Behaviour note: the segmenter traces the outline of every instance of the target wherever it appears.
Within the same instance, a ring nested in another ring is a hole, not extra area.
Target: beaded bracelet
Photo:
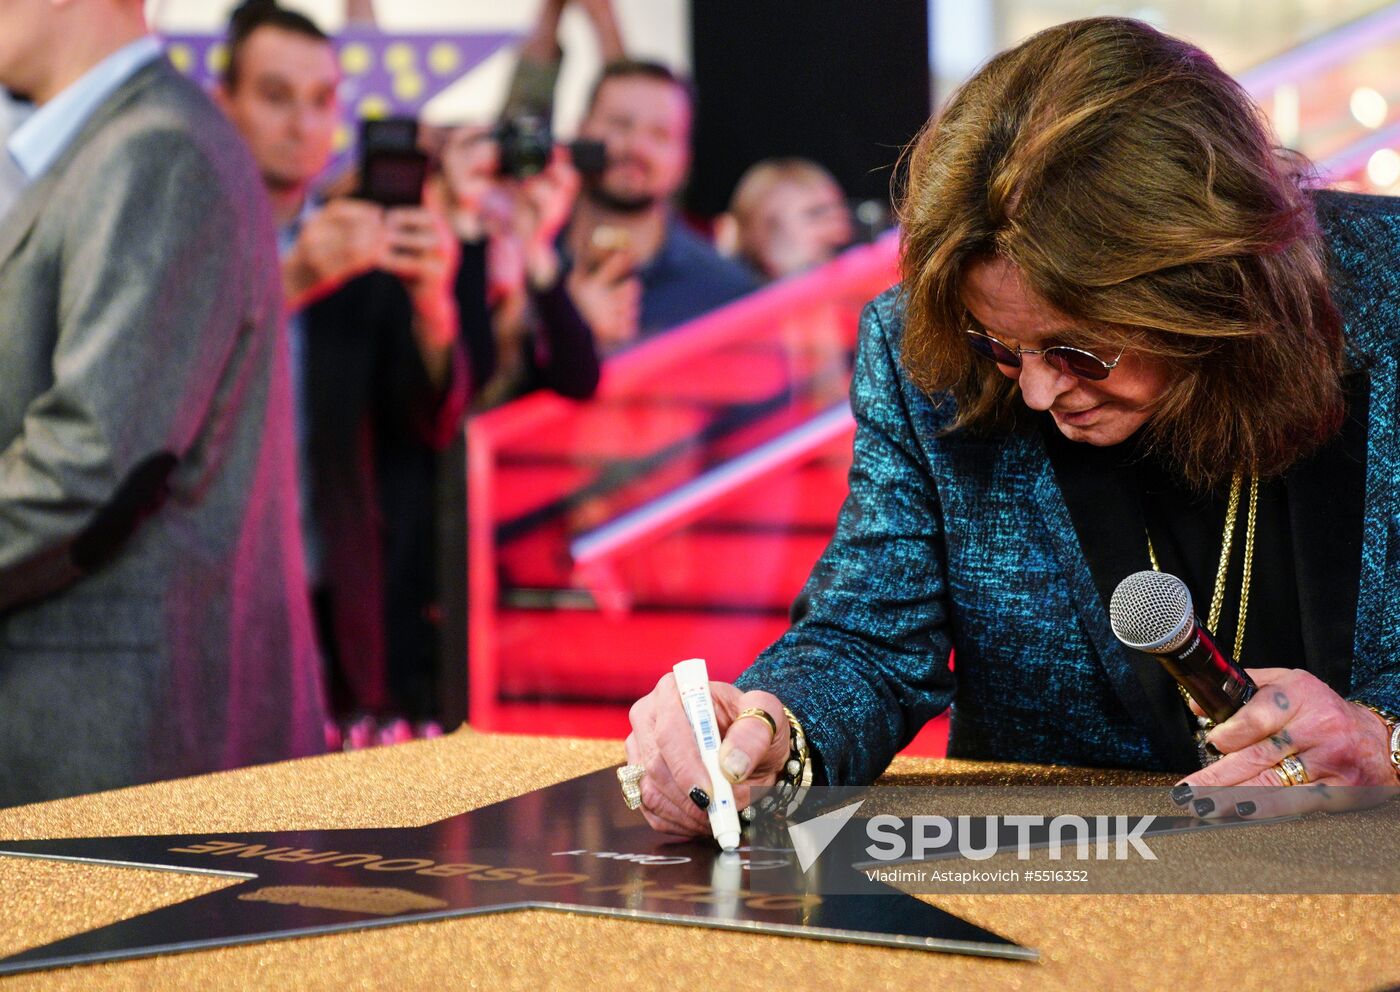
[[[813,769],[806,737],[800,723],[790,709],[784,706],[784,712],[789,724],[789,755],[771,791],[745,812],[745,820],[751,820],[755,814],[773,814],[783,819],[789,818],[804,800],[813,780]]]

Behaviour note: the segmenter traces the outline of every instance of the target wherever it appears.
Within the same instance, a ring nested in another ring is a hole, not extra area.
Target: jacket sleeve
[[[866,308],[862,321],[851,403],[857,426],[848,494],[832,539],[795,604],[793,626],[736,681],[741,688],[773,691],[799,718],[830,785],[858,785],[873,781],[924,723],[949,707],[954,691],[946,608],[942,519],[937,491],[915,434],[897,361],[898,344],[877,302]]]
[[[1347,697],[1400,715],[1400,627],[1395,620],[1400,611],[1400,482],[1400,374],[1400,362],[1392,358],[1384,372],[1373,375],[1371,402],[1380,407],[1388,429],[1376,432],[1380,437],[1371,444],[1366,457],[1381,462],[1373,469],[1368,466],[1367,527],[1370,535],[1384,534],[1383,539],[1370,538],[1363,543],[1360,594],[1352,673],[1352,688]]]
[[[170,478],[209,416],[211,400],[232,353],[248,333],[244,267],[236,262],[247,236],[215,168],[183,132],[139,130],[102,157],[100,182],[78,166],[61,180],[47,209],[63,211],[66,220],[52,252],[57,315],[49,384],[26,408],[22,430],[0,453],[0,610],[61,590],[101,564],[163,503]],[[7,333],[48,333],[44,328],[7,328]]]
[[[1400,240],[1400,199],[1319,190],[1314,197],[1329,246],[1333,300],[1346,318],[1348,338],[1370,371],[1370,429],[1368,433],[1364,532],[1351,690],[1347,697],[1400,714],[1400,625],[1394,621],[1400,613],[1400,317],[1400,280],[1394,260]]]
[[[487,301],[486,241],[461,241],[460,260],[454,283],[454,290],[460,322],[460,339],[463,343],[470,375],[471,395],[475,396],[495,375],[497,363],[497,348]]]
[[[600,377],[600,364],[592,329],[578,312],[568,294],[562,276],[546,291],[531,293],[539,321],[539,336],[528,344],[533,380],[542,386],[571,399],[588,399],[595,393]]]
[[[378,334],[379,373],[383,378],[376,394],[381,406],[378,420],[393,433],[415,438],[430,447],[441,450],[451,442],[464,415],[471,389],[470,377],[459,333],[451,344],[447,380],[439,389],[430,381],[414,332],[414,311],[406,290],[396,277],[376,272],[381,287]]]

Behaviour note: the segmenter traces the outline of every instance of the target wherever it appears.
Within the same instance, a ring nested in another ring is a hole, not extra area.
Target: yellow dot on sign
[[[220,75],[225,71],[228,61],[228,52],[225,43],[217,43],[208,50],[205,57],[206,68],[211,74]]]
[[[349,75],[359,75],[368,71],[372,64],[372,55],[367,45],[357,42],[352,42],[344,46],[340,52],[340,60],[343,71]]]
[[[458,68],[461,62],[461,56],[458,47],[448,42],[437,42],[429,49],[427,61],[431,71],[439,75],[448,75]]]
[[[362,119],[371,120],[381,119],[389,115],[390,103],[384,97],[372,94],[361,100],[357,109],[358,116]]]
[[[424,88],[424,81],[422,76],[415,72],[410,71],[397,74],[393,81],[394,95],[401,101],[411,101],[417,98],[422,92]]]
[[[350,128],[346,125],[342,123],[336,127],[333,136],[333,150],[338,153],[342,152],[349,148],[352,140],[352,133]]]
[[[195,62],[194,54],[188,45],[182,44],[172,44],[167,48],[166,53],[169,59],[178,71],[185,73],[189,73]]]
[[[397,73],[413,69],[416,64],[416,54],[412,46],[404,42],[396,42],[388,46],[385,50],[383,59],[385,68],[391,72]]]

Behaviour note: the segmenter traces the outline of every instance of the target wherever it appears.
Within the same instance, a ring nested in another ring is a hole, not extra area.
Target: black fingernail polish
[[[702,810],[707,810],[711,802],[710,796],[700,787],[696,786],[689,792],[689,797],[696,806]]]
[[[1192,795],[1192,786],[1185,784],[1180,784],[1172,789],[1170,794],[1172,801],[1178,805],[1185,805],[1190,799]]]
[[[1237,815],[1244,817],[1253,815],[1257,809],[1256,803],[1252,801],[1244,801],[1237,804],[1235,808]]]
[[[1214,800],[1207,798],[1195,800],[1193,805],[1197,816],[1203,817],[1212,812],[1215,808]]]

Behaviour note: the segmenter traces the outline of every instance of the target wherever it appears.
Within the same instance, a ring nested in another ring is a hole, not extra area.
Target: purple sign
[[[335,173],[354,153],[358,120],[420,115],[424,106],[492,55],[519,39],[516,33],[453,33],[407,34],[387,33],[374,28],[350,27],[333,39],[342,73],[340,95],[344,118],[335,140],[335,157],[328,171]],[[211,89],[224,70],[228,54],[224,34],[193,34],[173,33],[165,35],[167,55],[177,69]]]

